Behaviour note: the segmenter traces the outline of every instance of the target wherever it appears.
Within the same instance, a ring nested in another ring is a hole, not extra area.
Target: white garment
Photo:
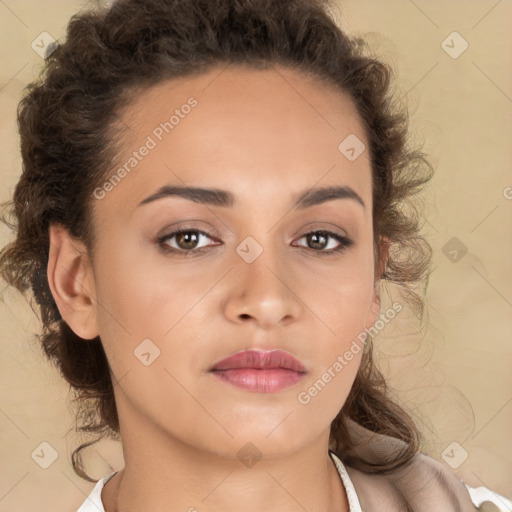
[[[485,503],[492,503],[497,506],[500,512],[512,512],[512,501],[484,487],[472,488],[465,484],[468,490],[473,503],[479,507]]]
[[[99,480],[98,481],[92,491],[89,495],[84,503],[80,507],[77,512],[105,512],[101,498],[101,493],[104,486],[117,472],[116,471]]]
[[[512,512],[512,502],[506,498],[484,487],[473,488],[465,484],[474,505],[478,507],[486,502],[490,502],[496,505],[501,512]],[[345,488],[349,504],[349,512],[362,512],[361,506],[356,491],[343,463],[333,452],[328,451],[340,475],[343,484]],[[104,486],[117,472],[113,472],[98,481],[86,500],[78,510],[77,512],[105,512],[101,498],[101,493]]]
[[[348,500],[349,506],[349,512],[362,512],[361,506],[355,489],[351,480],[347,472],[345,467],[342,462],[333,452],[329,451],[329,453],[335,464],[340,475],[343,484],[345,488]]]

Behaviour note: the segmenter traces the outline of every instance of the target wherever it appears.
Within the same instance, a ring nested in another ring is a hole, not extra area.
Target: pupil
[[[320,249],[324,247],[326,238],[324,235],[316,233],[314,233],[310,235],[310,241],[313,240],[313,245],[317,244],[320,247],[314,247],[312,248],[319,249]],[[317,242],[319,241],[314,241],[314,239],[318,239],[319,238],[323,239],[323,242],[321,243]]]
[[[186,249],[192,249],[195,243],[197,243],[197,238],[197,234],[190,232],[186,232],[184,233],[180,233],[178,236],[178,245],[183,248]],[[180,242],[181,239],[186,238],[184,239],[189,239],[190,237],[195,238],[196,238],[194,241],[186,240],[185,241],[184,247]],[[190,244],[192,245],[187,245]]]

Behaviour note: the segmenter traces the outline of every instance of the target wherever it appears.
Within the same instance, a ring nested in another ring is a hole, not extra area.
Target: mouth
[[[266,351],[252,349],[238,352],[216,363],[209,371],[223,382],[252,392],[267,393],[273,393],[297,384],[307,373],[303,364],[291,355],[281,350]]]

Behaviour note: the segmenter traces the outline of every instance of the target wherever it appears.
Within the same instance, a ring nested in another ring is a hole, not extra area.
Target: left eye
[[[313,244],[320,245],[320,247],[308,247],[314,250],[323,253],[328,254],[342,251],[354,243],[352,240],[345,236],[340,235],[336,233],[328,231],[318,230],[320,231],[312,231],[305,234],[300,239],[307,237],[307,244]],[[325,246],[325,241],[329,239],[334,242],[334,247],[329,247],[329,243]]]

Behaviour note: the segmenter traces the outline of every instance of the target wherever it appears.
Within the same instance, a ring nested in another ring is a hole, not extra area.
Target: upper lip
[[[215,364],[209,371],[246,368],[267,369],[275,369],[280,368],[293,370],[301,373],[307,371],[302,363],[290,354],[281,350],[272,350],[268,351],[253,349],[240,351],[225,358]]]

